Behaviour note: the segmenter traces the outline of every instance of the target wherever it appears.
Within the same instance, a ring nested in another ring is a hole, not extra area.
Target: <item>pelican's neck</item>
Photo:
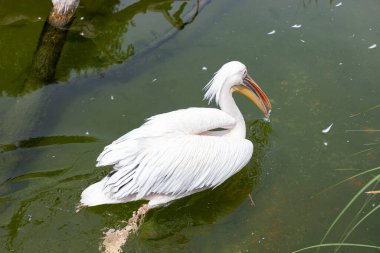
[[[236,120],[236,124],[234,128],[233,127],[227,135],[232,137],[245,138],[246,136],[246,128],[244,119],[232,96],[232,90],[228,89],[226,89],[221,92],[219,102],[220,109],[225,112],[231,116]]]

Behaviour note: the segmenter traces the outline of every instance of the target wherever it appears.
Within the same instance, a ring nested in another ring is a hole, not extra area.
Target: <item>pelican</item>
[[[214,100],[220,109],[212,108],[189,108],[156,115],[148,118],[144,124],[120,137],[105,148],[97,159],[97,167],[113,165],[113,170],[100,181],[89,186],[81,193],[81,206],[91,206],[129,202],[139,200],[147,200],[149,209],[169,204],[172,201],[208,189],[216,187],[241,170],[251,159],[253,151],[253,143],[245,138],[246,134],[245,121],[231,94],[236,91],[248,97],[264,114],[268,118],[272,108],[271,104],[267,96],[253,79],[248,75],[246,66],[239,61],[232,61],[225,64],[217,71],[212,79],[205,87],[204,99],[210,103]]]

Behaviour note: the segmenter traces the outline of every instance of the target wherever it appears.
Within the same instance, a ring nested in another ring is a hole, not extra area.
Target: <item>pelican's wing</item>
[[[224,138],[213,136],[184,135],[180,136],[161,137],[154,139],[140,140],[140,147],[138,151],[134,151],[127,159],[119,161],[115,166],[117,169],[108,179],[105,184],[104,191],[109,197],[119,199],[136,194],[136,199],[141,199],[152,194],[162,194],[172,196],[185,196],[193,192],[204,189],[216,187],[243,168],[247,164],[251,157],[253,149],[253,144],[249,141],[244,139]]]
[[[253,149],[252,143],[244,139],[226,138],[198,135],[208,130],[218,128],[230,128],[235,124],[235,120],[227,114],[217,109],[197,108],[191,108],[154,116],[149,119],[145,124],[123,136],[107,147],[98,158],[98,165],[115,164],[114,169],[108,176],[105,182],[103,190],[105,194],[111,198],[120,199],[133,195],[138,199],[154,194],[161,194],[175,196],[185,196],[193,192],[203,189],[216,187],[238,171],[247,164],[251,157]]]
[[[212,108],[188,108],[161,114],[148,118],[145,124],[127,133],[106,147],[97,159],[97,166],[103,166],[116,164],[122,160],[126,160],[131,155],[131,151],[139,151],[141,148],[141,140],[145,140],[151,138],[157,138],[166,136],[193,135],[201,134],[210,130],[220,128],[228,129],[233,127],[236,123],[235,119],[226,113],[218,109]],[[139,155],[133,152],[131,156]]]

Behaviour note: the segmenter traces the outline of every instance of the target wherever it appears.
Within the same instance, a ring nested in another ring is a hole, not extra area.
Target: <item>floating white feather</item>
[[[333,125],[333,123],[330,124],[332,125],[330,125],[325,129],[322,130],[322,133],[326,133],[324,134],[328,133],[331,129]]]

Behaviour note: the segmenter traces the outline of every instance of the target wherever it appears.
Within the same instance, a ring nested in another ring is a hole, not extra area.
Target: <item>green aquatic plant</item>
[[[369,202],[373,199],[375,195],[369,195],[364,203],[348,225],[345,230],[341,235],[340,242],[334,243],[325,243],[326,239],[336,225],[341,219],[346,212],[356,203],[359,197],[366,193],[371,193],[367,190],[371,187],[375,189],[380,181],[380,173],[378,173],[361,188],[341,211],[335,219],[327,230],[319,244],[310,246],[300,249],[293,251],[293,253],[305,251],[311,249],[319,249],[323,247],[336,247],[335,252],[336,252],[342,247],[355,247],[375,249],[380,250],[380,245],[373,245],[353,243],[346,243],[345,241],[358,226],[365,220],[373,215],[380,207],[379,205],[375,207],[362,217],[359,219],[360,215]],[[376,167],[357,174],[346,179],[330,187],[325,190],[329,190],[334,187],[347,181],[368,173],[372,172],[376,172],[380,171],[380,167]]]

